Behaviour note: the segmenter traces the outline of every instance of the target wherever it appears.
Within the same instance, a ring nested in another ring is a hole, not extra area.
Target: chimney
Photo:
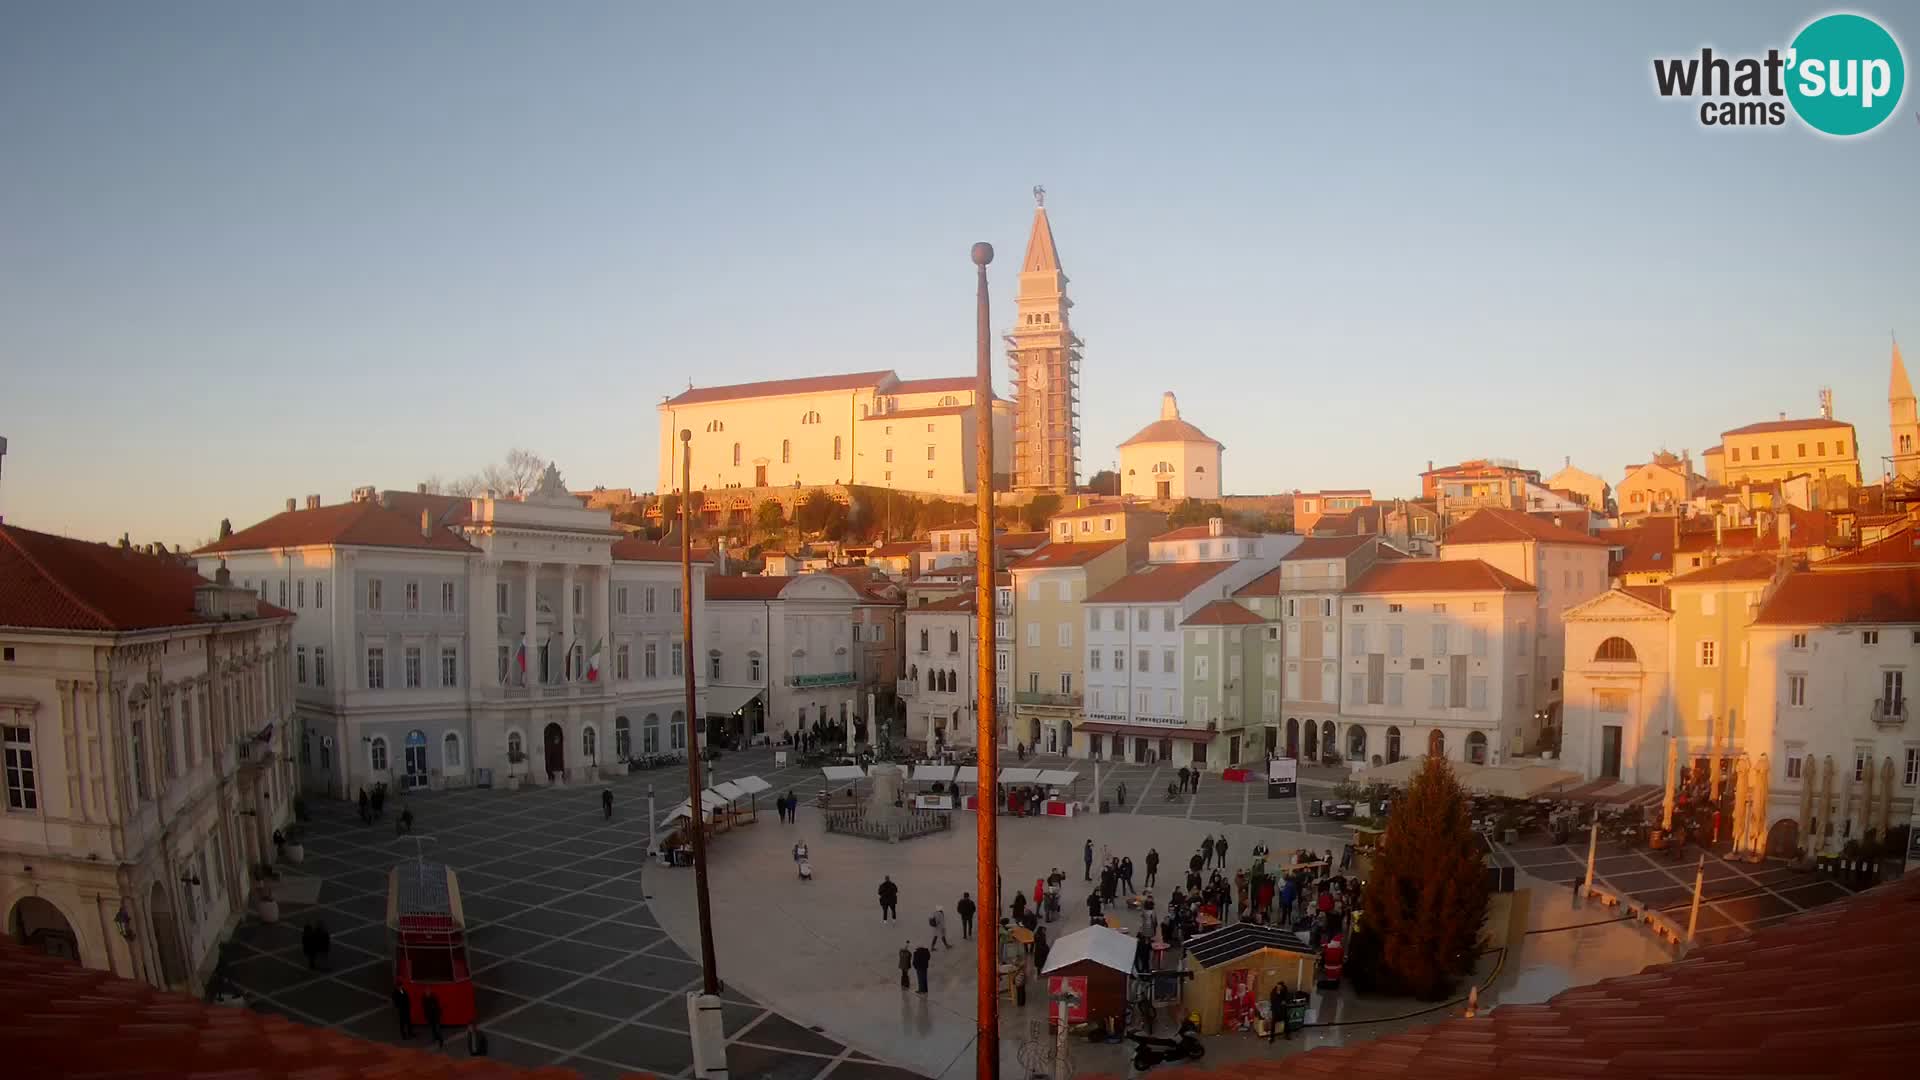
[[[311,494],[306,497],[305,507],[310,510],[316,510],[320,508],[321,504],[321,496],[317,494]]]
[[[423,495],[427,494],[427,483],[422,482],[416,485],[416,493]]]
[[[296,508],[297,503],[295,498],[290,497],[285,500],[285,510],[288,512],[293,512]]]
[[[1211,537],[1217,537],[1222,535],[1223,527],[1223,519],[1218,517],[1213,517],[1208,519],[1208,535]]]
[[[232,583],[231,573],[223,557],[219,563],[214,578],[216,584],[223,587],[230,587]]]
[[[1777,414],[1780,421],[1785,421],[1787,418],[1787,414],[1785,411],[1781,411]]]

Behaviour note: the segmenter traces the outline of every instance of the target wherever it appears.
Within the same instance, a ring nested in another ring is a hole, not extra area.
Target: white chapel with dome
[[[1221,469],[1224,446],[1181,417],[1174,393],[1165,392],[1158,419],[1118,446],[1122,496],[1148,500],[1218,499],[1223,491]]]

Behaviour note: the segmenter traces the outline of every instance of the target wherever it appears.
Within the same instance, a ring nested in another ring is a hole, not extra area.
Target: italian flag
[[[589,657],[588,662],[586,677],[589,682],[597,682],[600,671],[600,662],[603,640],[597,641]]]

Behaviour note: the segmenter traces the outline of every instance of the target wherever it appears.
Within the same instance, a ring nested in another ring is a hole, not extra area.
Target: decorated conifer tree
[[[1470,972],[1478,953],[1489,893],[1482,842],[1471,828],[1468,799],[1444,757],[1427,756],[1404,797],[1393,803],[1381,851],[1374,856],[1362,897],[1360,930],[1354,943],[1355,974],[1368,989],[1434,1001],[1447,996],[1456,978]]]

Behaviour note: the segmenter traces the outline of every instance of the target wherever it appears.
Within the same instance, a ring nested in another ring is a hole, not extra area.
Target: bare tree
[[[524,448],[514,448],[508,452],[503,462],[489,465],[479,472],[452,479],[430,476],[426,482],[429,492],[476,498],[490,490],[503,495],[523,495],[534,490],[546,470],[546,462],[539,454]]]

